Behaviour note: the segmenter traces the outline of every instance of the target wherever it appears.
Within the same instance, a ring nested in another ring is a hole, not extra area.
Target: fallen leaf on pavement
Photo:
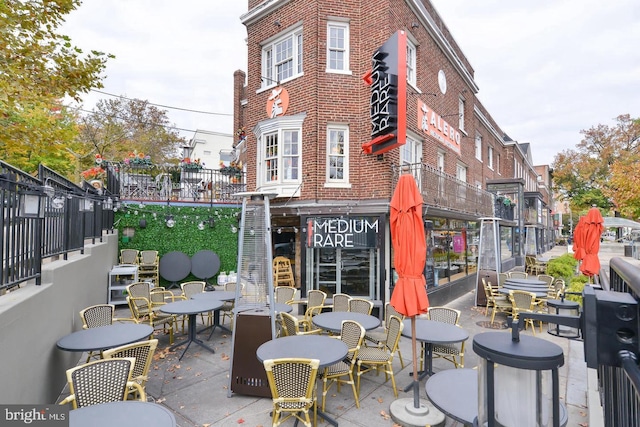
[[[380,414],[382,418],[386,420],[390,419],[390,415],[388,414],[384,411],[380,411]]]

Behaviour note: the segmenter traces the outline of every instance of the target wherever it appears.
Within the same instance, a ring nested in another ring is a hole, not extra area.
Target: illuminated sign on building
[[[372,126],[371,141],[362,144],[363,151],[367,154],[381,154],[399,146],[404,145],[406,141],[406,49],[407,43],[405,31],[398,31],[391,37],[372,55],[372,70],[363,76],[363,80],[371,87],[370,94],[370,117]]]

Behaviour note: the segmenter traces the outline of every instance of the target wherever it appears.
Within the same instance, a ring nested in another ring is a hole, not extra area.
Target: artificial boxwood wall
[[[160,257],[169,252],[179,251],[191,256],[197,252],[204,249],[213,251],[219,256],[221,265],[220,271],[228,272],[236,269],[237,259],[239,220],[241,209],[237,207],[210,207],[142,204],[134,204],[128,203],[121,206],[114,214],[114,225],[118,230],[120,238],[118,249],[157,250]],[[167,216],[172,216],[175,224],[171,229],[166,224]],[[182,281],[199,280],[191,275]],[[205,227],[201,230],[198,226],[201,222]],[[125,237],[133,230],[133,237]],[[213,218],[213,227],[210,226],[210,218]],[[161,277],[161,285],[167,284]],[[214,277],[210,282],[216,282]]]

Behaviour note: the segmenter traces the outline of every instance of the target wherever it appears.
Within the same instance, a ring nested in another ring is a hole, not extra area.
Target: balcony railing
[[[235,194],[246,191],[245,174],[241,171],[199,168],[184,168],[177,166],[141,166],[111,163],[109,168],[115,179],[114,185],[121,200],[172,201],[217,203],[236,202]]]
[[[415,177],[425,205],[462,213],[478,217],[490,217],[495,215],[494,208],[494,194],[471,185],[426,164],[417,163],[409,165],[409,171]],[[400,172],[400,166],[394,168],[392,183],[392,188],[395,188]]]

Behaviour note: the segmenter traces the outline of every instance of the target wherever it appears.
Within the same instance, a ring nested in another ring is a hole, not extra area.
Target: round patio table
[[[118,401],[89,406],[69,411],[69,427],[82,427],[86,426],[99,427],[105,427],[118,426],[122,427],[133,426],[176,427],[176,422],[174,414],[166,408],[156,403],[136,401]]]
[[[213,277],[218,273],[220,266],[220,261],[219,257],[215,252],[208,250],[200,250],[191,257],[191,272],[196,278],[203,279],[208,282],[209,279]]]
[[[169,303],[161,306],[160,310],[165,313],[179,315],[189,315],[188,332],[188,338],[178,343],[173,344],[169,349],[171,350],[175,348],[187,344],[179,358],[180,361],[193,341],[194,342],[215,354],[214,349],[205,344],[202,340],[198,339],[196,335],[196,326],[197,314],[211,311],[219,309],[223,306],[223,301],[212,299],[201,299],[199,300],[192,299]]]
[[[421,342],[425,345],[426,355],[426,365],[425,370],[420,373],[418,381],[429,375],[433,374],[432,367],[433,344],[451,344],[466,341],[470,334],[465,330],[457,325],[426,319],[416,318],[416,340]],[[402,336],[411,338],[411,319],[405,319],[402,334]],[[404,389],[407,391],[413,387],[412,383]]]
[[[182,280],[190,274],[191,270],[191,260],[185,253],[177,251],[173,251],[162,256],[159,263],[159,273],[161,277],[168,281],[172,282],[168,288],[171,288],[177,286],[177,282]]]
[[[113,323],[115,324],[80,330],[67,335],[58,340],[57,347],[66,351],[82,352],[87,351],[100,351],[139,341],[148,338],[153,332],[153,327],[147,324],[125,323]]]
[[[235,299],[236,293],[233,291],[206,291],[208,292],[203,292],[192,295],[191,299],[216,299],[222,301],[231,301]]]
[[[531,286],[529,285],[538,286],[546,286],[548,287],[547,283],[541,280],[536,279],[532,279],[526,278],[527,279],[519,278],[508,278],[505,280],[505,284],[509,283],[514,284],[522,285],[526,285]]]
[[[425,387],[427,396],[436,408],[453,419],[466,425],[471,426],[478,414],[478,371],[470,369],[450,369],[433,374],[426,382]]]
[[[502,288],[498,289],[498,292],[502,294],[509,295],[510,291],[514,290],[518,290],[528,292],[534,293],[536,296],[536,298],[546,298],[547,294],[547,290],[541,291],[540,289],[524,287],[513,288],[511,287],[503,286]]]
[[[371,330],[377,328],[381,323],[380,319],[374,316],[361,313],[351,312],[325,312],[313,316],[312,320],[314,325],[322,329],[333,332],[340,332],[341,330],[343,320],[352,320],[357,322],[366,330]]]

